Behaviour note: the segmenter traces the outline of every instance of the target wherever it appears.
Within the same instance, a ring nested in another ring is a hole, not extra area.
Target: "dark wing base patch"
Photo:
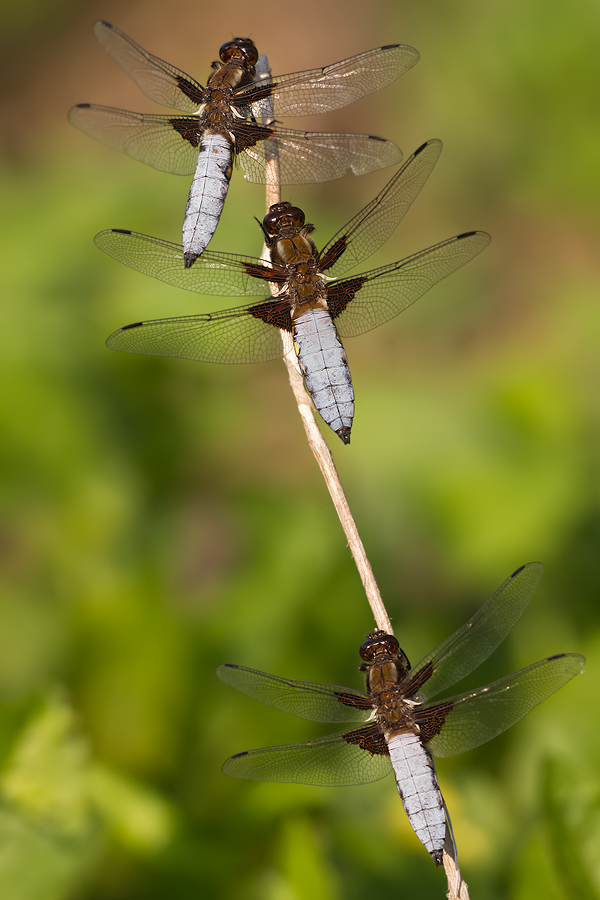
[[[199,127],[199,119],[179,117],[177,118],[171,118],[169,121],[175,131],[180,134],[182,138],[194,147],[198,147],[201,141],[202,133]]]
[[[447,716],[453,708],[454,703],[440,703],[433,707],[414,714],[414,721],[419,726],[421,739],[426,746],[435,736],[439,734],[443,726]]]
[[[253,306],[248,307],[247,312],[255,318],[260,319],[266,324],[271,325],[281,330],[292,333],[292,322],[288,300],[277,299]]]
[[[364,699],[356,695],[339,691],[335,691],[334,693],[337,700],[343,705],[355,708],[368,710],[373,708],[373,705],[369,697],[365,696]]]
[[[177,85],[184,95],[199,105],[202,103],[203,99],[204,90],[200,90],[200,85],[195,84],[179,75],[176,76]]]
[[[372,755],[381,756],[389,756],[389,752],[386,740],[378,725],[374,724],[363,728],[354,730],[345,734],[344,739],[346,743],[357,745],[368,752]]]
[[[327,286],[327,301],[330,314],[334,320],[345,310],[347,306],[353,299],[364,283],[369,280],[367,276],[358,276]]]
[[[240,153],[249,148],[255,146],[258,142],[268,140],[274,133],[272,129],[251,123],[236,123],[232,128],[235,139],[235,146],[236,152]]]

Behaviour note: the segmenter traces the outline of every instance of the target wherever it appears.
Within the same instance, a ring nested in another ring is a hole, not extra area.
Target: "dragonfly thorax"
[[[400,672],[398,666],[394,660],[388,660],[375,663],[368,667],[366,671],[366,689],[369,694],[374,694],[389,693],[389,690],[397,685],[402,678],[403,673]]]
[[[220,84],[231,90],[252,83],[255,76],[255,69],[254,64],[258,56],[256,49],[253,44],[249,42],[254,48],[255,59],[251,62],[243,49],[238,48],[238,40],[224,44],[221,50],[221,56],[222,62],[213,63],[214,72],[208,82],[209,86]]]
[[[207,117],[207,121],[211,121],[216,114],[222,117],[224,114],[229,121],[232,117],[230,105],[228,98],[229,90],[224,90],[221,85],[215,86],[210,85],[206,89],[205,93],[206,101],[204,105],[205,116]]]
[[[271,250],[271,260],[273,265],[287,267],[291,274],[301,276],[319,275],[322,281],[317,262],[317,251],[311,239],[302,233],[296,233],[279,235]]]
[[[231,87],[220,83],[216,85],[211,84],[205,90],[205,102],[203,106],[202,115],[198,127],[198,134],[200,138],[210,132],[216,132],[226,134],[231,143],[235,142],[231,132],[232,125],[236,117],[230,103]],[[204,147],[200,146],[201,153]]]

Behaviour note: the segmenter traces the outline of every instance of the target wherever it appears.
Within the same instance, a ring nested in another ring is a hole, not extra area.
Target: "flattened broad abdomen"
[[[313,308],[294,319],[294,338],[297,355],[306,386],[318,411],[326,423],[337,433],[344,443],[349,444],[354,411],[354,395],[350,372],[345,353],[330,315],[326,309]]]
[[[227,194],[232,171],[233,146],[230,139],[219,133],[208,133],[202,140],[197,165],[186,208],[183,230],[183,242],[185,265],[188,269],[202,253],[210,241],[217,227]]]
[[[411,733],[401,733],[389,737],[388,746],[400,796],[411,825],[417,835],[438,865],[442,863],[442,853],[446,836],[446,822],[445,811],[432,757],[425,749],[419,737]]]

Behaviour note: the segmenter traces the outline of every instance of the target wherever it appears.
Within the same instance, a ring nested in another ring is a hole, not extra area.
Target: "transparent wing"
[[[168,284],[187,290],[210,295],[233,296],[268,296],[270,292],[268,282],[257,274],[267,272],[263,262],[253,257],[209,251],[204,251],[191,268],[184,268],[183,246],[156,238],[125,230],[111,229],[98,233],[94,240],[99,249],[120,262],[135,270],[156,278]]]
[[[275,116],[300,116],[318,114],[345,106],[388,85],[415,65],[419,58],[418,51],[406,45],[396,44],[374,49],[325,67],[274,77],[269,93],[273,99]],[[251,85],[236,93],[236,97],[245,98],[246,103],[255,102],[259,94],[266,93],[264,88]]]
[[[362,729],[328,736],[311,741],[242,752],[229,758],[223,765],[223,772],[229,776],[260,781],[282,782],[328,786],[348,786],[374,782],[386,776],[392,767],[383,736],[378,731],[377,726],[373,725]]]
[[[482,232],[472,232],[452,238],[396,263],[327,286],[329,309],[334,319],[340,337],[352,337],[366,332],[390,320],[417,300],[434,285],[472,259],[488,245],[490,236]]]
[[[266,140],[259,141],[238,155],[237,159],[248,181],[262,184],[266,183],[265,158],[275,155],[279,162],[280,180],[284,185],[318,183],[340,178],[349,170],[358,175],[399,163],[402,158],[402,151],[393,143],[374,136],[359,134],[333,134],[294,131],[273,126],[273,136]]]
[[[160,115],[147,115],[106,107],[89,104],[79,104],[71,109],[69,116],[70,122],[81,131],[108,146],[161,171],[181,175],[194,174],[200,148],[194,146],[173,127],[172,117]],[[197,120],[189,119],[190,128],[197,127]]]
[[[135,82],[146,96],[160,104],[187,112],[196,112],[201,102],[204,89],[201,85],[184,72],[146,51],[130,38],[115,27],[104,21],[96,21],[94,31],[99,41],[111,56]]]
[[[377,196],[346,224],[325,246],[319,255],[328,276],[338,277],[374,253],[388,238],[401,221],[433,170],[442,150],[442,142],[435,139],[427,142],[417,149]]]
[[[282,678],[241,666],[227,664],[217,667],[217,675],[221,680],[245,694],[259,701],[300,718],[316,722],[329,723],[356,722],[366,722],[371,714],[373,708],[368,696],[361,692],[346,688],[291,680]]]
[[[515,571],[472,617],[472,618],[416,665],[409,673],[408,680],[417,679],[426,670],[432,672],[423,687],[418,689],[420,696],[425,699],[435,696],[473,671],[497,648],[523,613],[534,593],[543,574],[543,566],[538,561],[524,565]]]
[[[349,169],[358,175],[399,163],[403,157],[400,149],[393,143],[374,136],[357,134],[325,134],[279,129],[267,140],[259,140],[236,157],[248,181],[265,184],[265,156],[276,151],[279,161],[281,182],[285,184],[301,184],[322,182],[342,177]],[[70,110],[69,119],[76,128],[106,145],[159,170],[180,175],[193,174],[198,160],[199,146],[198,119],[143,114],[90,104],[79,104]],[[233,135],[243,139],[237,145],[242,145],[246,130],[256,133],[258,129],[250,124],[240,123],[233,126]],[[193,143],[184,136],[193,135]],[[265,135],[271,135],[271,130],[264,129]]]
[[[448,700],[424,710],[423,727],[426,734],[428,718],[445,716],[440,732],[425,745],[436,756],[448,756],[464,752],[487,742],[513,725],[537,705],[562,687],[583,670],[585,658],[578,654],[559,654],[537,662],[519,671],[486,686]],[[445,712],[446,703],[451,706],[450,712]]]
[[[279,328],[290,322],[289,302],[274,300],[264,302],[252,307],[244,307],[201,315],[139,322],[124,327],[110,335],[106,342],[108,348],[120,351],[148,355],[176,357],[211,363],[234,364],[264,362],[279,358],[283,355],[283,347]]]

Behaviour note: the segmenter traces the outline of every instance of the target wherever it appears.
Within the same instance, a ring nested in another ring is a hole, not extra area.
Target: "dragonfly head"
[[[360,667],[363,671],[375,664],[380,664],[386,661],[393,660],[397,662],[407,671],[411,668],[407,657],[401,649],[397,639],[392,635],[380,630],[378,630],[368,635],[367,639],[361,645],[358,652],[365,663]]]
[[[226,63],[233,59],[238,58],[244,61],[244,65],[254,66],[258,59],[258,51],[253,41],[248,38],[236,38],[223,44],[219,51],[219,55],[222,62]]]
[[[270,238],[274,238],[280,235],[284,229],[291,228],[295,231],[301,230],[305,223],[305,214],[300,208],[292,206],[288,201],[271,205],[269,212],[265,217],[263,221],[263,232]]]

